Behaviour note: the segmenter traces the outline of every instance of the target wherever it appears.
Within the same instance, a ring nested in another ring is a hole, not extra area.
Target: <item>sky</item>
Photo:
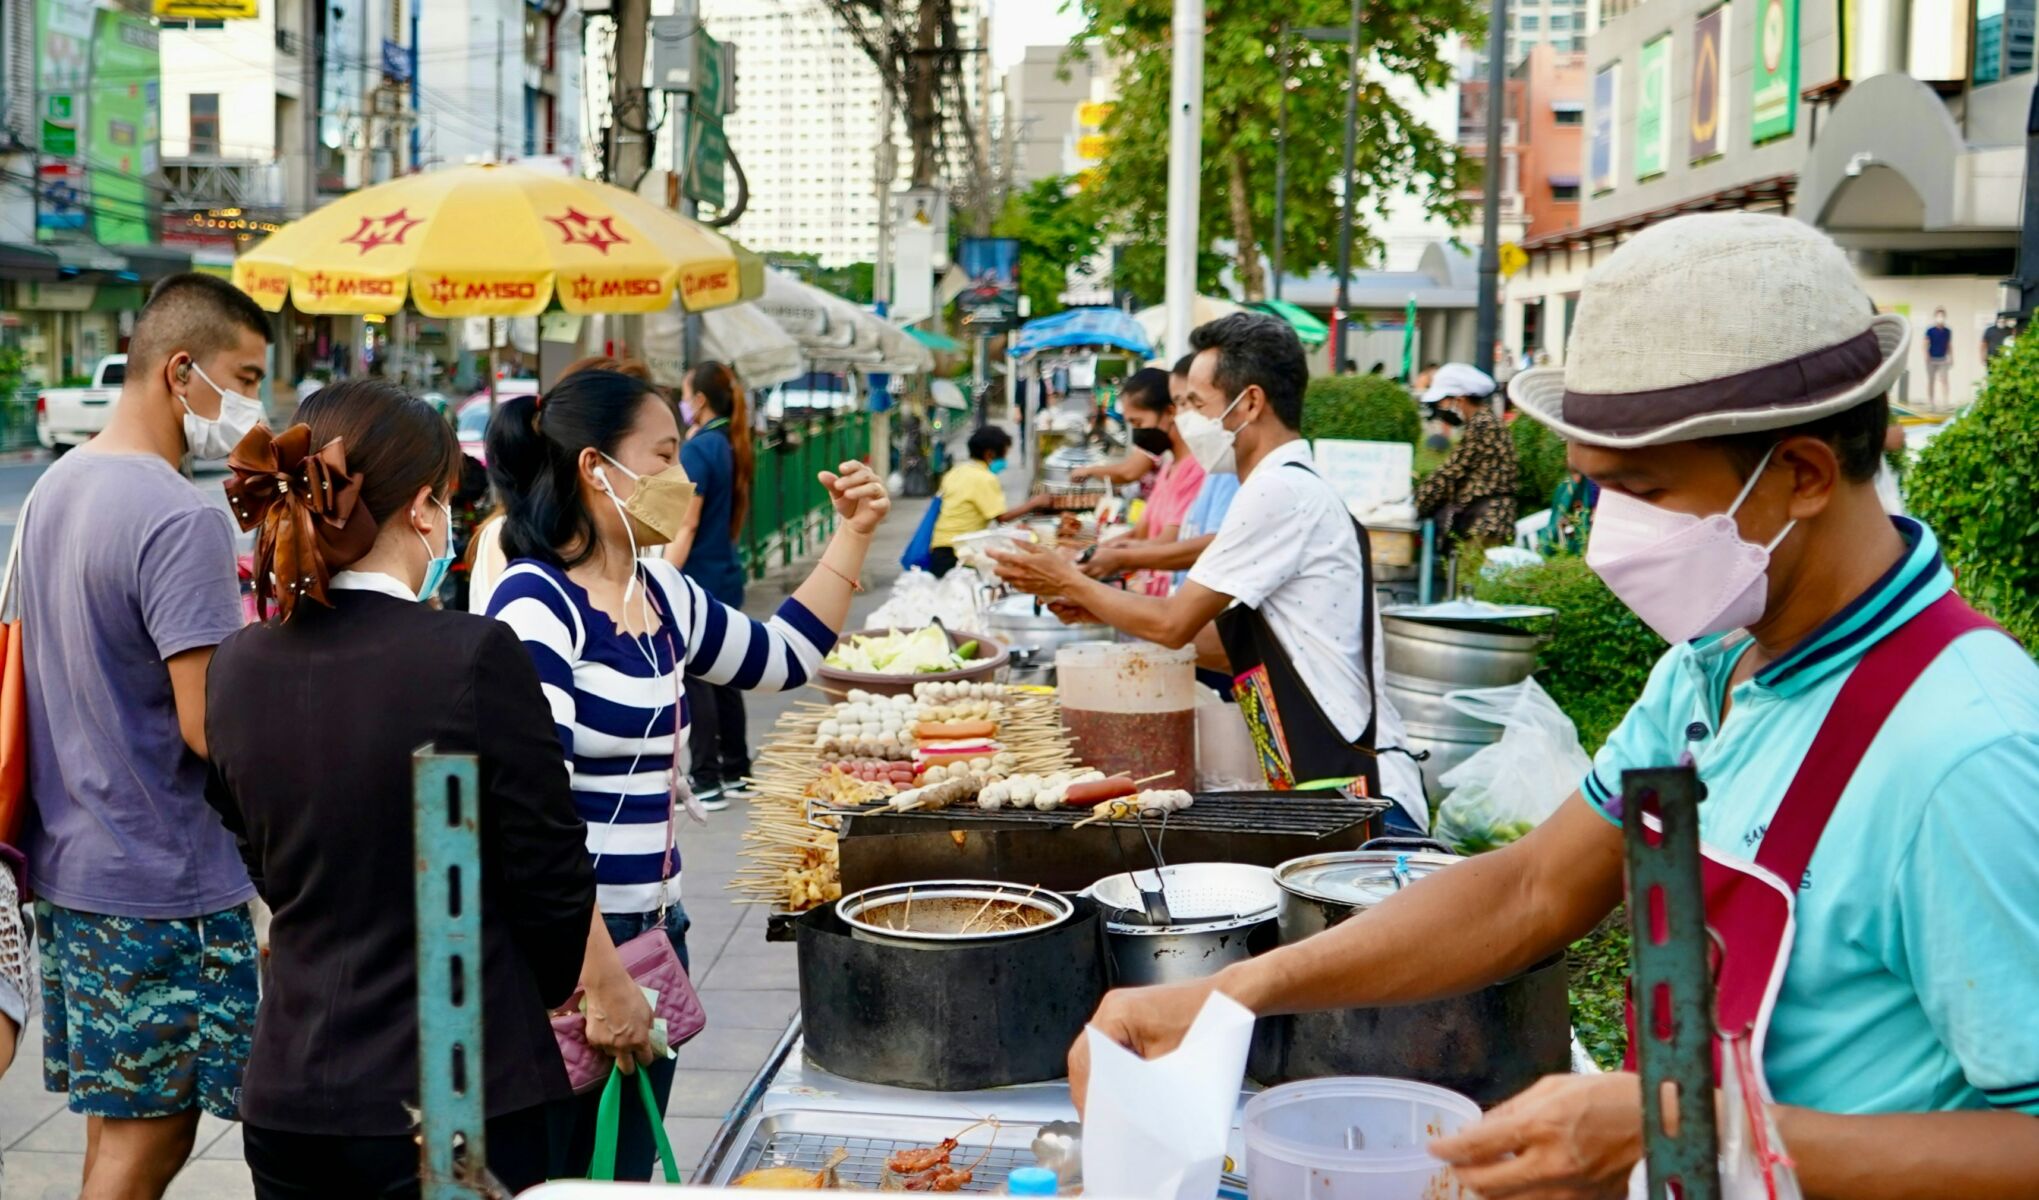
[[[1023,58],[1029,45],[1063,45],[1079,31],[1083,24],[1076,0],[990,0],[993,67],[999,72],[1006,71]]]

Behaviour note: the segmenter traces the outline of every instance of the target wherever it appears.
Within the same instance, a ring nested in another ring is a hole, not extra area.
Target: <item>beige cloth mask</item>
[[[632,479],[636,485],[632,495],[619,503],[638,547],[670,543],[676,538],[695,498],[696,489],[682,466],[677,463],[654,475],[646,476],[636,473],[605,453],[607,461]]]

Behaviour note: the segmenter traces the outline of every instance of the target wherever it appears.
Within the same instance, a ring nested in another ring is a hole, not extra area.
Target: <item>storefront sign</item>
[[[86,177],[83,165],[76,162],[44,162],[37,168],[37,210],[36,219],[39,236],[46,231],[78,231],[86,228]]]
[[[65,159],[78,158],[86,141],[85,124],[95,4],[90,0],[37,0],[35,28],[36,34],[39,146],[43,154]],[[83,227],[75,225],[43,225],[43,229]]]
[[[22,309],[46,311],[87,311],[92,308],[96,290],[95,285],[74,283],[42,283],[30,281],[16,284],[16,302]]]
[[[1668,34],[1642,45],[1638,65],[1639,101],[1636,128],[1636,176],[1640,181],[1664,173],[1669,153],[1668,99],[1670,82],[1670,38]]]
[[[160,130],[160,63],[157,28],[148,18],[122,11],[97,12],[91,53],[92,71],[86,158],[94,238],[105,245],[147,245],[158,241],[158,205],[146,181],[158,174]]]
[[[1752,66],[1752,142],[1758,144],[1794,132],[1799,89],[1798,0],[1758,0],[1755,28],[1755,60]]]
[[[1312,454],[1317,470],[1353,512],[1363,513],[1379,505],[1408,498],[1413,468],[1413,448],[1409,443],[1318,439],[1312,443]]]
[[[229,20],[236,19],[256,19],[259,15],[259,0],[154,0],[152,7],[155,16],[171,19]]]
[[[1614,63],[1594,76],[1590,133],[1590,174],[1591,192],[1596,195],[1613,189],[1616,184],[1616,148],[1614,132],[1617,124],[1617,105],[1619,65]]]
[[[1693,68],[1688,136],[1688,160],[1698,162],[1720,154],[1728,106],[1723,84],[1728,77],[1726,35],[1730,6],[1722,5],[1699,17],[1695,23]]]

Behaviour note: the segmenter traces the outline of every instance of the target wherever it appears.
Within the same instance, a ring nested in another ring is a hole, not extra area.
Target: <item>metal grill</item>
[[[1387,801],[1368,799],[1326,799],[1301,796],[1292,792],[1199,793],[1191,809],[1171,814],[1165,819],[1144,821],[1150,831],[1171,830],[1188,832],[1281,834],[1318,838],[1331,836],[1380,815],[1390,807]],[[1050,826],[1071,827],[1092,814],[1086,809],[1058,809],[1045,812],[1029,809],[982,810],[968,805],[939,810],[900,813],[878,807],[851,820],[843,833],[854,837],[867,817],[934,822],[949,826],[1020,821]],[[1132,825],[1131,820],[1113,824]]]
[[[849,1156],[836,1170],[844,1185],[862,1190],[879,1190],[887,1174],[886,1159],[899,1150],[924,1148],[934,1144],[886,1138],[785,1130],[772,1133],[762,1144],[754,1143],[745,1151],[732,1178],[763,1167],[795,1167],[819,1172],[840,1147],[849,1151]],[[969,1192],[1003,1193],[1008,1175],[1015,1167],[1036,1165],[1024,1134],[1009,1127],[993,1140],[988,1152],[982,1143],[960,1145],[951,1157],[956,1169],[972,1165],[983,1154],[983,1161],[974,1167],[972,1182],[963,1189]]]

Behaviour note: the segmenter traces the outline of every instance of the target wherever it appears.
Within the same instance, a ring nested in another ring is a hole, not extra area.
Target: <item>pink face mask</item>
[[[1587,563],[1628,607],[1656,632],[1674,645],[1753,624],[1763,616],[1767,601],[1767,568],[1771,554],[1797,523],[1792,521],[1766,546],[1744,540],[1733,518],[1770,462],[1767,452],[1728,511],[1704,517],[1671,512],[1614,490],[1602,490],[1594,515],[1586,556]]]

